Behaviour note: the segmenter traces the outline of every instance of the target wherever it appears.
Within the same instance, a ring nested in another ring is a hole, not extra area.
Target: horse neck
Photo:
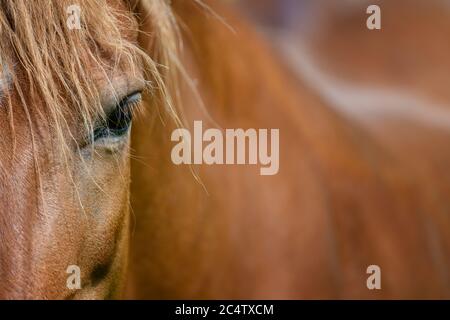
[[[174,2],[176,12],[186,29],[184,34],[185,46],[181,58],[190,77],[196,81],[196,91],[200,94],[207,112],[202,108],[192,87],[184,81],[179,87],[186,125],[192,125],[194,120],[202,120],[205,126],[228,128],[280,129],[280,144],[282,168],[278,175],[271,177],[260,177],[258,168],[246,166],[194,166],[200,179],[195,179],[190,166],[175,166],[170,157],[174,143],[170,140],[173,124],[162,125],[158,116],[135,123],[133,129],[133,151],[139,158],[132,164],[132,203],[137,222],[133,242],[133,255],[136,262],[131,269],[141,284],[138,295],[148,297],[164,297],[229,296],[235,293],[237,283],[247,284],[238,291],[242,296],[257,288],[257,278],[264,278],[274,270],[279,270],[271,277],[276,283],[260,292],[277,292],[281,295],[289,290],[287,277],[310,268],[327,268],[326,244],[323,235],[326,231],[326,195],[317,167],[323,159],[343,157],[348,150],[340,148],[344,139],[340,139],[341,123],[334,114],[326,109],[318,99],[280,64],[270,49],[235,14],[220,7],[214,7],[237,32],[232,31],[222,21],[210,16],[189,1]],[[306,250],[305,246],[313,243],[323,255],[323,266],[313,266],[296,260],[287,265],[282,253]],[[302,242],[291,245],[283,241],[283,236],[304,229],[305,235]],[[249,272],[248,265],[260,265],[256,272]],[[315,229],[315,233],[306,232],[305,227]],[[271,236],[270,241],[266,241],[269,232]],[[247,256],[247,252],[254,252],[252,256]],[[192,274],[199,276],[193,280]],[[223,278],[213,276],[217,273]],[[201,287],[207,281],[207,287]]]

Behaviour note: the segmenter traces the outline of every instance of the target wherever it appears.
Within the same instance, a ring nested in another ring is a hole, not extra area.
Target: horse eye
[[[106,115],[106,119],[102,121],[100,125],[94,130],[94,141],[101,138],[114,137],[120,137],[126,134],[129,130],[132,121],[132,117],[133,109],[141,100],[141,92],[136,92],[127,96],[120,101],[113,109],[110,113]]]

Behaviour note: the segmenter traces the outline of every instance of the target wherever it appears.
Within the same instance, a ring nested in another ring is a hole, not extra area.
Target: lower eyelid
[[[104,150],[111,153],[116,152],[122,149],[123,146],[125,146],[128,139],[124,139],[124,136],[120,137],[109,137],[101,138],[94,143],[94,148]]]

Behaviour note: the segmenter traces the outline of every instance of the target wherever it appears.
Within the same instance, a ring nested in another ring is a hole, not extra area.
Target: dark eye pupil
[[[111,134],[119,136],[124,134],[128,129],[130,125],[132,118],[132,114],[130,108],[126,105],[119,105],[108,117],[106,122],[106,126],[108,130],[109,130]]]
[[[117,104],[113,111],[108,114],[106,120],[103,121],[101,125],[94,130],[94,140],[104,137],[111,136],[115,136],[119,137],[123,135],[128,132],[130,126],[132,121],[132,106],[140,100],[140,93],[137,93],[130,95],[125,98]]]

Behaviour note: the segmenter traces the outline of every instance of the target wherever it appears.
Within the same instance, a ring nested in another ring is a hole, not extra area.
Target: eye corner
[[[131,127],[133,116],[139,104],[142,100],[142,90],[137,90],[128,94],[119,100],[115,105],[108,109],[109,111],[104,114],[95,127],[94,127],[91,140],[94,143],[100,140],[108,139],[112,139],[112,141],[116,142],[127,135]]]

